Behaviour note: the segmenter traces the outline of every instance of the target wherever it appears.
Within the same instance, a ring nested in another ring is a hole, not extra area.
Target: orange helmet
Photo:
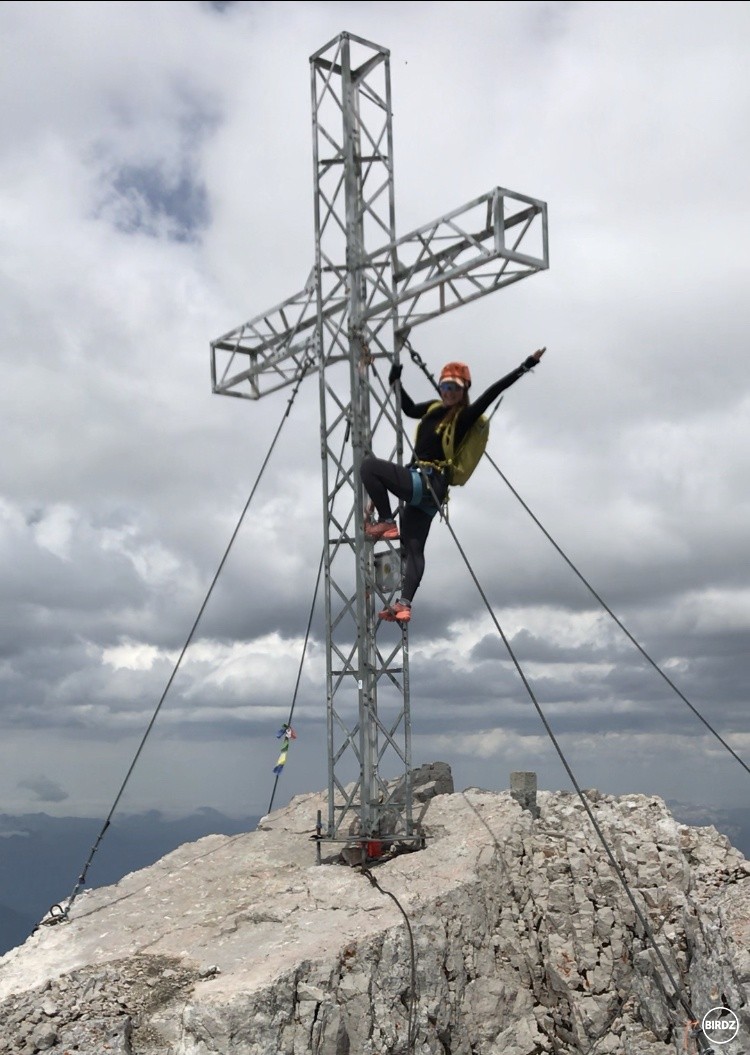
[[[443,368],[440,375],[440,382],[449,381],[459,384],[466,389],[470,388],[471,382],[471,377],[469,368],[465,363],[459,362],[449,362]]]

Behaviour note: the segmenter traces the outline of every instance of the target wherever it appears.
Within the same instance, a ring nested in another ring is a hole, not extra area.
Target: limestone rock
[[[680,1052],[686,1013],[672,992],[669,974],[700,1016],[718,1001],[738,1012],[743,1026],[734,1051],[747,1050],[750,967],[750,874],[743,858],[713,829],[688,829],[675,823],[661,801],[646,796],[609,797],[593,791],[587,795],[663,955],[664,965],[655,956],[634,909],[576,797],[539,792],[537,820],[506,793],[444,793],[445,774],[429,766],[424,775],[426,849],[381,862],[375,871],[380,885],[394,895],[410,921],[357,870],[331,864],[317,867],[310,837],[322,799],[309,794],[264,819],[262,829],[244,836],[203,838],[109,888],[88,892],[75,902],[69,923],[44,928],[0,961],[0,1054],[8,1055],[336,1055],[531,1055],[571,1053],[657,1055]]]
[[[423,765],[416,769],[411,771],[412,797],[415,802],[424,803],[438,795],[453,794],[454,790],[454,785],[450,766],[443,762],[436,762]],[[394,803],[404,802],[404,782],[403,777],[397,784],[392,796]]]

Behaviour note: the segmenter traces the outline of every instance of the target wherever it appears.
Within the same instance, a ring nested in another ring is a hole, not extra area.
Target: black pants
[[[407,503],[412,499],[413,483],[410,469],[369,455],[363,461],[360,474],[363,483],[376,508],[381,520],[392,518],[390,494]],[[411,602],[424,574],[425,567],[424,548],[434,517],[417,508],[406,505],[400,517],[400,533],[404,558],[402,596],[405,601]],[[439,502],[444,498],[446,489],[443,477],[438,474],[431,481]]]

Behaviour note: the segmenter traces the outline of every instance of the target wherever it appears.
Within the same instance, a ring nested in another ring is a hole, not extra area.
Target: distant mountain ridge
[[[24,942],[30,934],[39,920],[27,914],[20,913],[0,904],[0,948],[4,951]]]

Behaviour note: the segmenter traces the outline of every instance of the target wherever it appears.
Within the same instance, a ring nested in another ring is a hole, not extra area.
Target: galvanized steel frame
[[[401,408],[390,396],[379,369],[398,359],[402,339],[411,328],[548,267],[547,210],[542,201],[498,187],[400,238],[396,239],[389,51],[345,32],[311,56],[316,234],[315,266],[303,290],[212,342],[211,361],[213,391],[254,400],[295,382],[314,356],[318,363],[324,503],[328,769],[328,819],[324,837],[334,841],[378,839],[416,840],[410,787],[411,737],[407,627],[377,621],[376,608],[393,600],[393,590],[378,585],[373,548],[364,538],[364,497],[358,472],[376,434],[379,455],[402,462]],[[390,777],[402,778],[396,804]]]
[[[392,601],[392,590],[384,592],[376,580],[374,550],[364,536],[364,496],[359,471],[377,433],[379,450],[386,457],[402,460],[400,409],[390,397],[386,385],[376,383],[377,359],[393,354],[395,306],[389,270],[369,260],[372,244],[395,242],[395,217],[389,52],[346,33],[311,56],[317,293],[317,331],[320,341],[320,400],[325,546],[328,770],[328,819],[326,835],[331,840],[390,838],[414,840],[410,787],[411,750],[407,630],[377,621],[376,608]],[[396,808],[387,775],[406,783],[403,806]],[[368,306],[385,290],[387,306],[376,315],[367,317]],[[340,360],[349,363],[344,379],[332,365]]]

